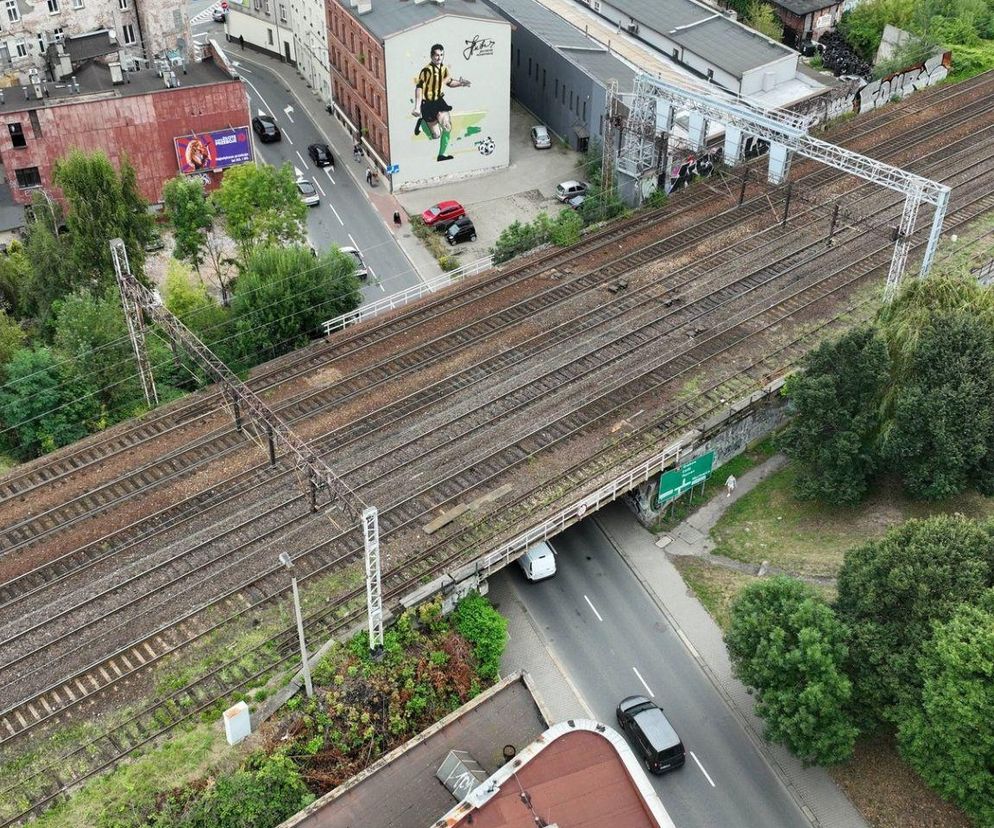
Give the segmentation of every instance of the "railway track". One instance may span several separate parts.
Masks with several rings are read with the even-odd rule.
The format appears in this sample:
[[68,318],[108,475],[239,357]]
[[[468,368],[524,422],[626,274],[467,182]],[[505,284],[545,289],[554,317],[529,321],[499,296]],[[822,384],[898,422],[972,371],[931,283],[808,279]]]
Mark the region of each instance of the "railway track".
[[[539,428],[513,435],[514,443],[493,452],[493,456],[473,456],[472,461],[459,468],[460,451],[448,449],[438,436],[440,428],[450,427],[458,420],[450,420],[432,430],[424,431],[403,444],[394,445],[390,451],[404,451],[395,461],[421,459],[428,463],[425,441],[433,439],[437,442],[430,450],[433,454],[449,454],[442,459],[448,476],[444,486],[437,486],[434,494],[427,490],[418,492],[407,499],[413,502],[429,494],[431,503],[417,502],[406,513],[395,503],[396,511],[384,511],[384,524],[388,533],[396,533],[416,527],[430,509],[455,500],[469,490],[478,489],[489,481],[496,481],[511,468],[520,468],[539,453],[546,456],[557,447],[576,439],[593,423],[602,422],[622,411],[620,407],[662,392],[666,383],[670,386],[669,394],[676,394],[673,385],[684,382],[705,364],[713,364],[724,352],[757,338],[769,327],[795,317],[812,304],[811,293],[818,290],[838,293],[887,261],[890,245],[882,240],[873,252],[861,257],[858,275],[849,280],[848,265],[838,268],[832,275],[840,284],[833,288],[827,279],[815,279],[804,267],[833,256],[814,256],[813,246],[825,246],[822,238],[808,245],[786,244],[781,240],[773,240],[766,249],[757,235],[741,243],[743,255],[752,256],[781,247],[777,254],[778,267],[772,267],[768,262],[743,277],[734,291],[727,285],[729,296],[703,294],[695,298],[691,296],[691,287],[706,275],[703,261],[692,264],[678,277],[684,281],[654,284],[649,295],[665,307],[665,301],[671,301],[670,313],[654,324],[668,326],[667,336],[683,335],[689,349],[674,350],[668,362],[650,363],[640,349],[649,351],[660,342],[660,333],[647,322],[643,329],[630,330],[615,337],[614,344],[602,344],[601,354],[611,353],[619,372],[615,379],[618,387],[611,388],[602,377],[596,377],[602,388],[609,387],[609,391],[592,400],[589,394],[575,406],[555,419],[542,422]],[[58,718],[66,712],[89,704],[106,689],[143,670],[149,664],[157,662],[183,644],[170,644],[166,637],[186,626],[187,644],[191,635],[200,638],[214,631],[229,620],[255,610],[282,592],[274,572],[269,572],[229,593],[223,602],[216,602],[209,607],[201,607],[181,619],[178,625],[158,630],[133,646],[137,648],[132,665],[116,661],[112,667],[105,660],[72,677],[78,684],[67,683],[61,688],[66,692],[50,699],[40,694],[15,708],[8,708],[0,725],[0,745]],[[483,431],[495,417],[508,417],[514,410],[525,410],[557,389],[567,389],[588,376],[592,379],[606,370],[601,357],[600,361],[591,352],[541,376],[526,376],[530,383],[523,383],[518,396],[509,393],[505,399],[487,401],[487,413],[481,413],[484,406],[462,413],[463,436]],[[449,537],[428,545],[414,557],[389,572],[387,582],[393,596],[404,593],[395,591],[398,583],[412,584],[469,554],[468,550],[453,549],[453,539]],[[349,533],[343,533],[330,544],[324,540],[320,546],[299,549],[297,553],[311,569],[309,577],[316,578],[355,559],[355,544],[349,544]],[[665,248],[646,245],[644,250],[635,250],[626,264],[610,259],[601,265],[603,280],[573,294],[572,298],[603,288],[604,282],[623,276],[639,264],[647,264],[658,261],[660,255],[666,255]],[[476,373],[470,372],[464,382],[483,382],[496,373],[518,365],[528,351],[532,357],[537,353],[538,334],[516,345],[521,351],[495,355],[489,369]],[[397,474],[397,464],[374,468],[369,458],[358,455],[347,474],[357,474],[363,469],[370,470],[360,485],[368,487],[379,486],[381,492],[390,490],[387,481]],[[967,212],[990,208],[990,186],[980,181],[979,186],[986,186],[986,192],[972,199],[969,204],[954,204],[949,226],[968,220]],[[670,419],[655,422],[655,427],[664,431],[684,426],[696,416],[687,402],[668,410]],[[170,711],[177,714],[192,705],[210,706],[211,692],[202,689],[183,702],[172,699]],[[746,388],[755,378],[736,369],[707,393],[724,393],[738,381]],[[510,515],[525,504],[532,505],[540,486],[536,486],[512,503],[501,503]],[[639,354],[639,375],[629,375],[623,382],[620,370],[623,360],[633,360],[633,354]],[[339,450],[350,441],[343,439],[349,428],[359,429],[359,423],[330,432],[328,437]],[[599,315],[592,311],[589,320],[591,329],[610,326],[615,320],[605,312]],[[627,432],[623,443],[629,450],[642,437],[651,433],[643,427]],[[211,626],[196,619],[196,612],[203,613],[209,608],[218,617],[225,617],[220,625]],[[1,608],[13,609],[23,596],[0,596]],[[766,355],[764,365],[785,357],[782,347]],[[991,159],[976,159],[963,175],[968,178],[976,175],[977,166]],[[426,398],[412,393],[406,405],[427,406]],[[513,322],[518,325],[537,313],[547,312],[548,308],[520,314]],[[718,404],[704,393],[692,397],[701,406]],[[702,331],[687,335],[686,331],[702,320],[711,320]],[[45,585],[36,583],[25,591],[32,594],[45,589]],[[425,371],[424,363],[412,363],[407,370]],[[812,209],[801,213],[815,221],[819,211]],[[71,570],[71,562],[64,561],[67,567],[58,577],[64,579]],[[273,514],[279,514],[284,505],[272,502]],[[54,787],[61,790],[68,782],[58,779]],[[863,246],[872,246],[872,234],[865,237]],[[16,662],[4,662],[5,675]],[[753,314],[752,307],[758,301],[763,307]],[[352,545],[354,549],[343,553],[340,547]],[[888,204],[878,209],[883,212],[894,209]],[[837,247],[834,258],[845,258]],[[424,569],[412,575],[416,563]],[[797,217],[791,221],[799,224],[807,220]],[[369,389],[352,391],[357,397]],[[242,677],[243,686],[254,679]],[[381,421],[375,428],[384,428],[387,422]],[[100,686],[96,690],[86,687],[95,683]],[[288,404],[301,405],[300,400],[292,400]],[[28,726],[23,726],[18,719],[18,713]],[[638,396],[622,399],[623,393]],[[580,274],[575,281],[586,277],[590,274]],[[617,458],[619,449],[615,446],[613,456]],[[672,302],[682,292],[680,302]],[[809,337],[801,337],[796,341],[808,341]],[[662,376],[649,376],[661,370]],[[590,460],[596,462],[600,452]],[[851,236],[860,232],[849,230]],[[228,686],[235,680],[229,677]],[[348,594],[342,599],[348,602]],[[22,586],[30,583],[25,579]]]

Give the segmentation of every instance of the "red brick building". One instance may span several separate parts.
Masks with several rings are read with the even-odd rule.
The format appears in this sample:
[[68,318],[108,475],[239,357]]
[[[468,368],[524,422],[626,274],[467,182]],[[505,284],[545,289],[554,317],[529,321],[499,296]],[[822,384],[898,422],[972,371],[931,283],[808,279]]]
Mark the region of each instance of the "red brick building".
[[830,2],[826,0],[770,0],[776,14],[784,27],[784,42],[796,48],[805,40],[818,40],[822,34],[833,29],[843,11],[843,1]]
[[[75,147],[84,151],[103,150],[116,166],[124,154],[135,168],[142,195],[152,203],[160,202],[163,183],[177,175],[179,168],[173,139],[178,136],[251,124],[247,95],[241,82],[233,77],[220,58],[209,57],[202,62],[188,65],[186,75],[179,69],[175,70],[179,86],[169,87],[152,69],[126,74],[123,82],[114,83],[108,66],[94,62],[77,71],[78,93],[69,85],[41,84],[41,99],[34,88],[7,88],[0,110],[6,129],[0,131],[0,161],[15,202],[29,204],[34,190],[42,188],[58,197],[58,190],[52,186],[52,166]],[[223,173],[206,173],[218,181]]]

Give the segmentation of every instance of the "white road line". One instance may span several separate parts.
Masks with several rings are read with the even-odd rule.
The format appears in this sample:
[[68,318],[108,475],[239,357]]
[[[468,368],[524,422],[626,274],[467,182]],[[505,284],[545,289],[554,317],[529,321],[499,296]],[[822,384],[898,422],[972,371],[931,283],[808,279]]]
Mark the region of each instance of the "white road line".
[[344,227],[344,223],[338,213],[333,204],[329,203],[330,208],[341,225]]
[[324,191],[321,187],[318,179],[315,179],[314,182],[315,187],[316,187],[322,196],[326,195]]
[[333,184],[337,186],[337,184],[331,174],[328,167],[324,167],[326,168],[323,168],[325,173],[331,181],[332,183]]
[[585,600],[598,619],[599,621],[603,622],[603,619],[590,600],[587,595],[583,595]]
[[651,698],[654,698],[654,694],[649,687],[637,669],[633,666],[632,668],[636,676],[643,685]]
[[251,81],[243,78],[242,80],[251,88],[262,103],[265,107],[269,114],[275,118],[271,109],[268,104]]
[[355,240],[349,232],[348,236],[354,248],[359,249],[359,246]]
[[691,756],[702,772],[712,787],[716,787],[714,782],[706,770],[696,756],[693,751],[689,751]]
[[285,130],[282,131],[282,135],[292,146],[293,144],[292,140],[289,136]]
[[307,164],[300,152],[299,153],[299,149],[296,153],[300,159],[305,168],[306,168]]

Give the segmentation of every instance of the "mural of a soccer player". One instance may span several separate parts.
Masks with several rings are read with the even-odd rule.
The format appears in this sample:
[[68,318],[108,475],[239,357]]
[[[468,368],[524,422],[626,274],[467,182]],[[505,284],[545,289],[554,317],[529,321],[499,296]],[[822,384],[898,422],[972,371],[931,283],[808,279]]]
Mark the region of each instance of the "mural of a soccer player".
[[448,67],[444,63],[444,47],[440,44],[434,44],[430,51],[430,62],[418,73],[415,89],[415,103],[412,113],[417,119],[414,132],[416,136],[420,130],[428,139],[436,139],[440,141],[436,161],[450,161],[453,156],[447,154],[452,128],[450,114],[452,107],[444,100],[444,88],[470,87],[470,82],[463,78],[453,78]]

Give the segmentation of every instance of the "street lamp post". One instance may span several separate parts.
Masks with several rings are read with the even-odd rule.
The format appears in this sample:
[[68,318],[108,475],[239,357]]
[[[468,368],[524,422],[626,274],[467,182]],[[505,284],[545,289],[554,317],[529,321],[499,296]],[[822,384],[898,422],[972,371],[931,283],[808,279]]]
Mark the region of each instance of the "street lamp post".
[[313,690],[308,660],[297,581],[293,571],[294,565],[290,555],[286,552],[279,554],[279,560],[291,574],[292,593],[301,655],[306,694],[309,698],[313,696]]

